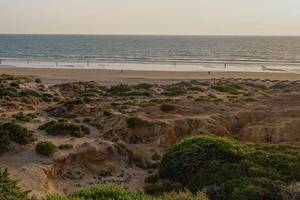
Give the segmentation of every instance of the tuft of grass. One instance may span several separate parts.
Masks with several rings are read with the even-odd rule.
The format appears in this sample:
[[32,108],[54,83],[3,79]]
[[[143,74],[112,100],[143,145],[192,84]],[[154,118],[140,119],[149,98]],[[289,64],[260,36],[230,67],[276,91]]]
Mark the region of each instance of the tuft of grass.
[[165,104],[161,104],[160,109],[161,111],[166,112],[170,112],[175,110],[176,108],[177,107],[172,104],[163,103]]
[[165,193],[162,197],[163,200],[208,200],[208,199],[207,195],[201,192],[194,194],[187,190],[184,191],[177,192],[173,192],[175,191],[169,193]]
[[41,95],[37,92],[36,91],[27,89],[28,90],[23,90],[19,92],[19,96],[28,97],[40,97]]
[[19,112],[19,113],[13,115],[14,118],[19,121],[28,122],[32,121],[36,116],[32,114],[24,114],[23,112]]
[[163,93],[163,95],[170,96],[178,96],[186,94],[186,89],[184,87],[180,86],[174,86],[167,88]]
[[56,195],[47,197],[46,200],[160,200],[160,198],[157,198],[146,195],[142,193],[137,193],[129,192],[126,190],[120,187],[113,185],[97,185],[84,189],[82,189],[70,195],[65,197]]
[[134,129],[142,125],[143,125],[143,120],[141,118],[137,117],[129,117],[127,120],[127,127],[131,129]]
[[74,148],[75,147],[71,144],[61,144],[63,145],[59,145],[58,148],[61,150],[69,150]]
[[6,134],[6,135],[9,139],[9,140],[17,143],[23,145],[29,144],[35,141],[36,139],[34,135],[33,136],[33,131],[26,129],[28,128],[23,127],[20,125],[13,122],[10,122],[0,125],[0,132],[1,130],[2,134]]
[[44,142],[39,142],[36,146],[36,152],[41,155],[46,156],[51,156],[55,153],[56,149],[55,145],[53,143],[46,141],[42,141]]
[[15,88],[0,88],[0,97],[14,97],[18,96],[17,91]]
[[234,95],[238,95],[242,92],[240,91],[244,88],[241,85],[232,83],[230,84],[218,84],[212,87],[214,89],[220,92],[228,93]]
[[55,136],[60,135],[64,135],[62,136],[69,135],[76,137],[84,137],[85,134],[88,133],[85,129],[83,131],[83,126],[81,126],[78,124],[70,122],[66,120],[62,120],[58,121],[52,121],[48,122],[38,128],[41,130],[44,130],[47,134]]

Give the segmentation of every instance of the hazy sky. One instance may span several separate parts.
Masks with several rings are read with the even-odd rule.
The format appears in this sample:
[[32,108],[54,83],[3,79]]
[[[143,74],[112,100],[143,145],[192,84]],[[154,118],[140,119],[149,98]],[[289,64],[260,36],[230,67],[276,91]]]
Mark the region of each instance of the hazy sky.
[[171,34],[214,35],[225,34],[238,35],[300,35],[300,0],[0,0],[0,33],[25,33],[74,34]]

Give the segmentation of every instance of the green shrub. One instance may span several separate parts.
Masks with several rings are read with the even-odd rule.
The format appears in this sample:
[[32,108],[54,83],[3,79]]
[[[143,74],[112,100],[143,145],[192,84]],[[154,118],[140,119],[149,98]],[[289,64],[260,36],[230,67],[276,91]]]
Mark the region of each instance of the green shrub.
[[33,118],[34,118],[36,117],[32,114],[24,114],[23,112],[19,112],[19,113],[13,115],[13,116],[15,119],[20,121],[29,122],[33,120]]
[[167,88],[163,93],[164,95],[169,96],[178,96],[186,94],[186,89],[184,87],[180,86],[174,86]]
[[58,148],[61,150],[69,150],[74,148],[75,147],[71,144],[62,144],[61,146],[60,144]]
[[194,192],[196,192],[208,186],[215,185],[220,189],[218,199],[260,199],[271,200],[282,199],[282,195],[278,191],[285,185],[294,181],[300,180],[300,148],[286,145],[253,145],[243,144],[233,139],[208,135],[203,135],[190,138],[182,141],[172,147],[164,156],[161,162],[160,169],[160,177],[164,179],[180,183]]
[[25,97],[30,97],[28,96],[36,97],[40,97],[40,94],[37,92],[36,91],[27,89],[28,90],[23,90],[19,92],[19,95]]
[[64,135],[62,136],[69,135],[76,137],[84,137],[86,131],[82,130],[82,126],[78,125],[79,124],[69,122],[69,121],[62,120],[60,121],[52,121],[48,122],[38,128],[41,130],[44,130],[47,134],[55,136],[60,135]]
[[43,83],[42,82],[40,78],[36,78],[35,81],[35,83],[39,84]]
[[135,85],[134,88],[138,90],[148,90],[152,88],[152,85],[147,83],[140,83],[142,84]]
[[107,91],[110,93],[115,95],[119,95],[123,93],[130,92],[132,89],[129,85],[125,84],[121,84],[119,85],[111,86],[111,88]]
[[142,125],[143,125],[143,120],[141,118],[137,117],[129,117],[127,120],[127,127],[131,129],[134,129]]
[[4,130],[0,130],[0,153],[6,152],[8,150],[10,143],[7,131]]
[[208,200],[207,196],[204,193],[198,192],[196,195],[188,191],[182,191],[180,192],[175,192],[165,193],[162,197],[163,200]]
[[142,193],[135,193],[129,192],[126,190],[117,186],[111,185],[97,185],[86,189],[82,189],[66,197],[58,196],[50,196],[45,199],[48,200],[160,200],[157,198],[151,197],[146,195]]
[[241,93],[240,90],[244,89],[242,88],[243,87],[237,84],[235,84],[231,83],[233,84],[218,84],[214,86],[213,85],[213,89],[214,89],[220,92],[223,92],[235,95],[237,95]]
[[29,200],[28,195],[27,197],[28,192],[25,192],[20,189],[17,185],[17,182],[13,180],[10,179],[9,175],[7,170],[0,169],[0,199],[3,200]]
[[43,142],[39,142],[36,146],[36,152],[41,155],[46,156],[51,156],[55,153],[56,149],[55,145],[50,142],[44,141]]
[[160,106],[161,111],[166,112],[170,112],[175,110],[176,108],[174,105],[165,103]]
[[164,180],[153,183],[146,183],[144,187],[144,190],[146,194],[153,195],[160,195],[167,192],[174,191],[178,191],[182,190],[182,188],[181,184]]
[[35,136],[34,138],[33,132],[24,127],[20,126],[20,125],[13,122],[10,122],[0,125],[0,130],[6,132],[9,139],[10,140],[12,141],[20,144],[23,145],[29,144],[36,140]]
[[13,83],[10,83],[10,87],[19,88],[19,84],[15,82],[11,82]]
[[17,90],[13,88],[0,88],[0,97],[13,97],[17,96]]

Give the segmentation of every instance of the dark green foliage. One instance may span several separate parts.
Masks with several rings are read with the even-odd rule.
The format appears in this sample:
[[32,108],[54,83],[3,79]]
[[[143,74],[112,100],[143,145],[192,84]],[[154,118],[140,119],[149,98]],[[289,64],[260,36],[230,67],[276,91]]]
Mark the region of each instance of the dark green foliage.
[[152,88],[152,85],[147,83],[140,83],[142,84],[135,85],[134,88],[138,90],[148,90]]
[[144,89],[148,87],[149,86],[143,85],[136,86],[134,87],[130,87],[129,85],[125,84],[121,84],[119,85],[111,86],[110,90],[108,90],[109,93],[113,95],[122,96],[151,96],[151,92],[147,89]]
[[142,125],[143,125],[143,120],[141,118],[137,117],[129,117],[127,120],[127,127],[131,129],[134,129]]
[[36,146],[36,152],[41,155],[46,156],[50,156],[54,154],[56,150],[56,149],[55,145],[50,142],[44,141],[43,142],[39,142]]
[[0,97],[13,97],[17,96],[17,90],[14,88],[0,88]]
[[10,87],[19,88],[19,84],[15,82],[11,82],[13,83],[10,83]]
[[104,110],[103,113],[106,117],[112,117],[113,115],[112,111],[110,110]]
[[7,131],[4,130],[0,130],[0,153],[6,152],[8,149],[9,148],[10,142]]
[[62,121],[51,121],[39,127],[40,130],[44,130],[47,134],[57,136],[57,135],[61,135],[66,136],[64,135],[69,135],[77,137],[84,137],[85,133],[86,130],[82,130],[82,127],[79,125],[75,123],[70,122],[65,120],[60,120]]
[[230,83],[232,84],[220,84],[213,86],[213,90],[214,89],[218,91],[227,93],[231,94],[236,95],[240,94],[241,92],[240,90],[244,89],[242,88],[243,87],[238,84]]
[[0,200],[27,200],[29,199],[27,195],[28,193],[29,192],[24,192],[17,186],[17,182],[13,180],[11,180],[7,171],[7,170],[0,169]]
[[75,147],[71,144],[62,144],[61,146],[60,144],[58,148],[61,150],[69,150],[74,148]]
[[167,88],[163,93],[164,95],[169,96],[178,96],[186,94],[186,89],[182,86],[174,86]]
[[13,122],[8,122],[10,123],[5,123],[1,125],[0,126],[0,130],[5,132],[6,133],[8,138],[12,141],[20,144],[23,145],[29,144],[36,140],[35,136],[34,138],[33,132],[24,127],[20,126],[20,125]]
[[86,189],[82,189],[77,192],[74,193],[69,196],[65,197],[59,196],[50,196],[45,199],[47,200],[159,200],[159,199],[148,196],[142,193],[135,193],[129,192],[126,190],[117,186],[111,185],[97,185]]
[[125,84],[121,84],[119,85],[111,86],[111,88],[107,91],[110,93],[114,95],[119,95],[123,93],[126,93],[132,91],[132,89],[129,85]]
[[32,114],[24,114],[23,112],[19,112],[19,113],[13,115],[13,117],[17,120],[21,121],[28,122],[32,121],[36,116],[35,116]]
[[21,96],[28,97],[30,96],[35,97],[40,97],[40,94],[37,92],[36,91],[27,89],[28,90],[23,90],[19,92],[20,97]]
[[41,79],[37,78],[35,79],[35,83],[40,84],[42,83]]
[[170,112],[175,110],[176,108],[174,105],[165,103],[160,106],[161,111],[166,112]]
[[182,185],[178,183],[168,181],[164,180],[153,183],[146,183],[144,187],[144,190],[146,194],[155,195],[160,195],[167,192],[174,191],[179,191],[183,189]]
[[184,186],[195,192],[208,186],[215,185],[220,188],[219,195],[219,199],[246,199],[260,199],[271,200],[282,199],[280,189],[285,185],[291,182],[300,180],[300,148],[292,146],[282,145],[249,145],[240,143],[232,139],[210,135],[191,137],[173,146],[165,155],[162,160],[160,168],[160,177],[175,182],[180,182]]

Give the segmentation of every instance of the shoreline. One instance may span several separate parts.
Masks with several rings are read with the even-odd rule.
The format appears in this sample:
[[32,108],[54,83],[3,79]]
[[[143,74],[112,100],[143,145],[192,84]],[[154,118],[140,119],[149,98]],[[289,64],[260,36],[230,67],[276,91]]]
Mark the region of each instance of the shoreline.
[[109,84],[118,83],[125,83],[150,82],[159,82],[174,81],[198,79],[230,78],[255,79],[286,80],[295,81],[300,80],[300,74],[284,72],[285,73],[271,72],[237,72],[233,71],[227,72],[221,72],[211,71],[211,73],[205,72],[179,71],[153,71],[131,70],[125,70],[124,69],[122,73],[121,70],[103,69],[65,69],[57,68],[53,69],[47,68],[24,68],[4,67],[0,67],[0,74],[7,74],[14,75],[29,76],[39,78],[43,80],[44,82],[52,84],[53,83],[57,83],[73,81],[94,81],[101,82]]

